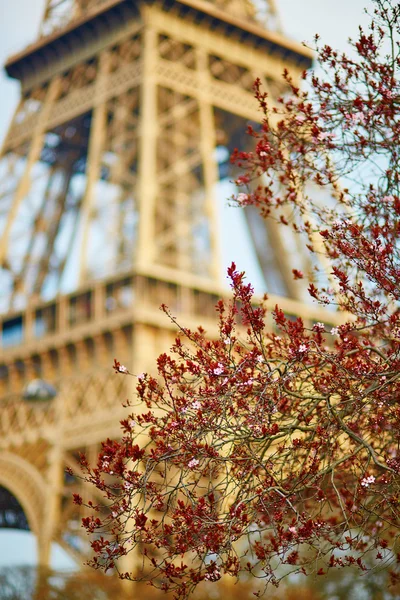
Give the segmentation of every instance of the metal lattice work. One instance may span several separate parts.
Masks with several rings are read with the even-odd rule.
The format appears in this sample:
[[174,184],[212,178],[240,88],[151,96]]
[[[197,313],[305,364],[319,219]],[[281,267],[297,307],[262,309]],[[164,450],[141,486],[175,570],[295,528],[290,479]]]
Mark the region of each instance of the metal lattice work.
[[281,26],[275,0],[263,0],[260,2],[256,0],[214,0],[214,4],[219,8],[221,8],[229,14],[260,24],[270,30],[277,31],[281,31]]
[[[207,268],[210,263],[209,234],[204,208],[203,169],[201,153],[201,137],[199,106],[195,99],[160,86],[158,90],[158,115],[161,126],[157,147],[158,192],[156,197],[155,234],[156,243],[155,252],[157,261],[170,267],[206,276],[209,275]],[[175,234],[179,230],[179,237]]]
[[[138,77],[140,53],[140,35],[133,35],[104,54],[100,65],[97,57],[81,62],[53,81],[51,86],[41,86],[33,90],[31,98],[25,96],[17,110],[6,141],[6,150],[0,162],[1,181],[0,194],[0,221],[3,225],[0,253],[3,280],[1,308],[25,306],[28,297],[45,295],[49,297],[75,286],[89,274],[93,277],[132,267],[135,216],[134,195],[137,161],[138,109]],[[118,240],[118,247],[104,245],[104,236],[111,240]],[[39,124],[44,115],[47,120],[46,132]],[[36,139],[33,148],[31,135]],[[131,81],[133,87],[125,91]],[[72,248],[80,248],[74,255]]]
[[[65,27],[72,22],[89,17],[108,6],[113,6],[117,0],[46,0],[46,5],[40,29],[40,36],[46,36]],[[259,24],[273,31],[280,31],[281,28],[275,0],[206,0],[212,8],[216,8],[236,17],[242,19]]]
[[[17,499],[31,531],[38,537],[40,562],[48,564],[51,542],[56,539],[80,564],[89,551],[86,539],[80,537],[79,521],[85,512],[71,502],[72,491],[89,494],[66,468],[78,469],[79,452],[84,451],[93,463],[101,440],[120,435],[119,421],[127,412],[120,403],[134,394],[134,383],[110,372],[114,356],[134,374],[154,369],[154,358],[170,346],[175,336],[174,327],[158,309],[163,302],[191,329],[201,323],[211,335],[217,335],[214,306],[221,295],[220,237],[217,206],[219,185],[232,175],[218,155],[239,146],[247,123],[261,120],[251,88],[256,76],[261,76],[272,98],[281,94],[280,74],[288,61],[296,74],[310,64],[310,56],[302,47],[253,25],[260,15],[249,2],[236,0],[208,2],[133,2],[126,0],[50,0],[46,7],[41,40],[7,62],[7,72],[21,80],[22,96],[11,124],[0,157],[0,357],[0,487]],[[328,321],[326,317],[292,299],[279,300],[289,315],[301,313],[308,324],[314,319]],[[54,392],[47,398],[34,398],[27,391],[28,384],[37,379]],[[268,233],[276,254],[284,255],[284,243],[276,232]],[[288,273],[281,273],[281,292],[291,295]],[[269,17],[276,15],[272,1],[265,4]],[[277,304],[272,276],[270,306]],[[274,270],[287,271],[283,259]],[[265,262],[267,277],[273,268]]]
[[112,5],[113,0],[46,0],[46,5],[40,29],[40,35],[43,36],[49,35],[55,31],[68,25],[69,23],[89,16],[97,10],[107,4]]

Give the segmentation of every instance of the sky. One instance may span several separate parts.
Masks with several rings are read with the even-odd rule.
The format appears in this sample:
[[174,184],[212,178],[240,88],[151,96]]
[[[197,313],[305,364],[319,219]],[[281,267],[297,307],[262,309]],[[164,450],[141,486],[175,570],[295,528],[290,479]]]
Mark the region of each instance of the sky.
[[[315,33],[319,33],[323,41],[341,50],[345,49],[348,37],[357,35],[358,25],[368,21],[363,12],[364,7],[372,4],[367,0],[276,0],[284,32],[295,40],[311,42]],[[36,38],[44,6],[46,0],[0,0],[0,63],[3,64],[9,55],[22,49]],[[35,563],[35,545],[29,538],[30,533],[16,532],[13,539],[11,533],[2,531],[0,537],[0,567],[5,564],[30,563]],[[0,74],[0,142],[3,138],[18,99],[18,83],[8,79],[4,72]],[[236,257],[232,248],[223,241],[224,263],[235,259],[239,264],[239,268],[245,268],[256,287],[259,276],[255,267],[249,238],[243,232],[243,241],[240,250],[240,257]],[[244,228],[244,221],[238,210],[221,208],[224,213],[225,230],[222,234],[223,239],[228,240],[230,230]],[[59,552],[55,552],[53,566],[59,568],[70,564]],[[21,536],[25,537],[21,544]]]

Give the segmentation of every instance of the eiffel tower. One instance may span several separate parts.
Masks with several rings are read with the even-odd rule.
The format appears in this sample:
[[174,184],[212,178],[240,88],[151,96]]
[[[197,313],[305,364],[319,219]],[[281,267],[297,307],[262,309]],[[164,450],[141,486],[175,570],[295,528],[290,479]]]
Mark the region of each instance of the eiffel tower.
[[[223,295],[217,200],[219,184],[229,176],[229,152],[242,145],[247,122],[260,122],[260,114],[251,87],[258,76],[273,99],[282,93],[281,74],[286,66],[296,75],[312,64],[310,52],[281,33],[274,1],[220,0],[47,0],[38,40],[7,61],[7,75],[20,81],[21,95],[0,156],[0,298],[1,305],[0,370],[0,527],[28,528],[37,536],[39,563],[48,565],[52,542],[57,542],[81,564],[88,551],[88,540],[80,534],[80,509],[72,504],[71,491],[81,484],[65,473],[65,467],[77,468],[79,451],[94,461],[102,440],[119,435],[119,420],[126,415],[121,403],[134,393],[133,379],[113,375],[110,367],[115,356],[134,373],[154,370],[154,358],[171,345],[175,329],[158,307],[165,302],[188,328],[201,324],[213,335],[216,330],[214,303]],[[279,232],[249,214],[248,221],[273,304],[277,301],[290,314],[302,314],[307,319],[319,319],[318,310],[304,305],[293,287],[287,247]]]

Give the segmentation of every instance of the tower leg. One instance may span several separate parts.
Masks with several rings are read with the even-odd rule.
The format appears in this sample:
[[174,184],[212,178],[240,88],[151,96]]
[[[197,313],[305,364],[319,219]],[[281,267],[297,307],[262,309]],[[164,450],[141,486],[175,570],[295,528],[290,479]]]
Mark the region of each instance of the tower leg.
[[45,568],[50,567],[51,555],[51,545],[56,533],[60,512],[60,500],[62,488],[63,477],[62,452],[60,446],[54,446],[49,457],[48,478],[48,487],[45,510],[42,526],[37,538],[38,550],[38,561],[39,565]]

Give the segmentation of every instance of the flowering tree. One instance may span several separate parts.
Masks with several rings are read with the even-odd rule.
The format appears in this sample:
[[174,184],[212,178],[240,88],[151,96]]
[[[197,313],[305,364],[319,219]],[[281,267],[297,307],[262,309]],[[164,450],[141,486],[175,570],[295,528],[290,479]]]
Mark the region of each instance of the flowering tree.
[[[239,187],[238,204],[258,206],[264,218],[276,220],[301,238],[315,265],[327,270],[327,283],[313,271],[308,290],[314,301],[343,312],[343,324],[330,330],[322,321],[307,328],[301,319],[289,320],[278,306],[274,310],[275,331],[266,328],[266,308],[254,302],[252,289],[233,263],[228,272],[234,294],[230,303],[218,302],[219,338],[211,341],[203,330],[191,331],[182,327],[171,353],[158,357],[158,377],[147,374],[138,377],[137,392],[140,404],[122,424],[123,439],[104,443],[95,468],[83,461],[86,479],[104,493],[107,508],[91,505],[94,513],[82,522],[93,538],[94,566],[106,569],[119,566],[121,557],[139,548],[144,566],[140,573],[121,573],[122,578],[144,578],[183,599],[202,581],[216,582],[224,574],[236,577],[244,570],[259,580],[259,590],[293,572],[322,575],[331,569],[355,566],[360,569],[389,567],[393,583],[397,581],[400,453],[400,267],[399,258],[400,208],[399,171],[400,123],[399,53],[400,5],[383,0],[375,0],[369,32],[361,31],[349,57],[316,42],[318,60],[324,75],[303,74],[308,86],[303,91],[284,73],[289,92],[273,106],[257,81],[254,89],[264,117],[260,130],[248,129],[255,143],[251,152],[235,151],[232,160],[241,171],[236,182]],[[297,280],[306,277],[294,263],[293,274]],[[114,370],[128,376],[128,370],[116,361]],[[321,203],[321,189],[329,201]]]

